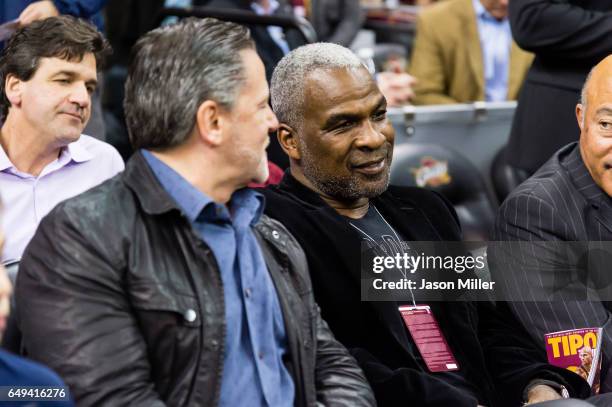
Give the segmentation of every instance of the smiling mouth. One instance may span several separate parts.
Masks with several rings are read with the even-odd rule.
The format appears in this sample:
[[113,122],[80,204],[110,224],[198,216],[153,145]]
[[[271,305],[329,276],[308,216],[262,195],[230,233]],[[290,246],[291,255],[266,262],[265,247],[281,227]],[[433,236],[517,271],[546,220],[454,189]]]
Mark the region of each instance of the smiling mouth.
[[83,120],[83,119],[80,115],[66,112],[63,112],[61,113],[72,117],[73,118],[78,119],[81,123]]
[[384,170],[386,161],[385,157],[380,159],[353,166],[356,171],[367,174],[375,174],[380,172]]

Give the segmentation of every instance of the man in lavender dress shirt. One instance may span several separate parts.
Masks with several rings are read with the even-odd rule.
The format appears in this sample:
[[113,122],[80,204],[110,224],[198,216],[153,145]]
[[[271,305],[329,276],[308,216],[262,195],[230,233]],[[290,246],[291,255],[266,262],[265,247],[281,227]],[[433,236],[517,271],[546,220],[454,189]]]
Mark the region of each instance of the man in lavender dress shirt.
[[113,147],[81,133],[90,118],[91,108],[91,97],[97,85],[97,70],[110,47],[93,25],[66,15],[35,22],[17,31],[9,40],[0,58],[0,112],[3,124],[0,130],[0,193],[7,207],[2,226],[8,234],[2,262],[19,259],[40,221],[57,203],[83,192],[120,172],[124,167],[121,157]]

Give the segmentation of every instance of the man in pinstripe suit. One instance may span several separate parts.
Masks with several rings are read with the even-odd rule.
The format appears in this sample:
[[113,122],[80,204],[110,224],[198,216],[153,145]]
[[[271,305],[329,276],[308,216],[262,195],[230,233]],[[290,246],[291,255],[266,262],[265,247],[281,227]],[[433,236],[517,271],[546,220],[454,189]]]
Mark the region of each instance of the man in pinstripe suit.
[[[493,240],[513,243],[499,243],[489,254],[493,277],[505,287],[509,307],[542,350],[542,358],[547,358],[544,349],[544,334],[567,329],[594,327],[603,327],[602,392],[612,392],[612,302],[608,291],[600,291],[611,279],[601,282],[610,272],[610,255],[581,262],[573,253],[580,248],[598,246],[606,254],[606,248],[612,245],[600,242],[612,240],[612,55],[604,59],[591,71],[584,85],[581,101],[576,107],[576,116],[581,133],[579,142],[569,144],[561,149],[529,179],[515,190],[499,209]],[[594,274],[599,280],[590,285],[583,280],[578,284],[561,274],[583,275],[586,270],[591,281]],[[558,291],[545,293],[534,286],[551,282]]]

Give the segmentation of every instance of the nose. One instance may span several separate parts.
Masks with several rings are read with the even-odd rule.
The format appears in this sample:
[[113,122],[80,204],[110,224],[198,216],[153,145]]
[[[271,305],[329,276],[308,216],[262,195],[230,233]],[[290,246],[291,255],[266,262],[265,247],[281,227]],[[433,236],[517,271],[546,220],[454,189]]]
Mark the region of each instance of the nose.
[[361,131],[355,142],[356,147],[363,149],[376,150],[383,146],[387,139],[383,133],[378,129],[369,121],[367,121],[366,124]]
[[69,97],[69,101],[76,104],[83,109],[89,107],[91,100],[91,96],[84,82],[76,82],[71,92]]

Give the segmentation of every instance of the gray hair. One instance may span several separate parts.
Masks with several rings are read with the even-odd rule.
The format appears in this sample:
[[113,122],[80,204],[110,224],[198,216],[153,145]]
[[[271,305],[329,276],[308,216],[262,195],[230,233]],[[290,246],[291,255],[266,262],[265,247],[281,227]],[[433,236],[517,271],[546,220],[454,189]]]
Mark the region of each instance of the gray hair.
[[238,91],[245,81],[243,66],[239,51],[255,47],[247,28],[230,22],[224,22],[211,18],[200,19],[188,18],[178,23],[153,30],[142,37],[135,45],[125,87],[124,109],[132,148],[166,148],[182,144],[188,138],[195,124],[197,109],[205,100],[213,100],[224,108],[231,110]]
[[582,87],[580,97],[580,103],[582,106],[582,121],[581,125],[584,126],[585,120],[585,114],[587,106],[587,97],[588,87],[595,70],[596,67],[593,67],[589,72]]
[[279,121],[297,129],[301,128],[305,98],[305,83],[309,75],[317,69],[355,68],[359,68],[364,66],[361,60],[350,50],[342,46],[331,43],[314,43],[297,48],[282,58],[274,70],[271,81],[271,95],[272,107]]
[[581,91],[580,103],[584,106],[586,106],[587,102],[587,88],[595,70],[594,66],[589,72],[586,78],[582,88]]

